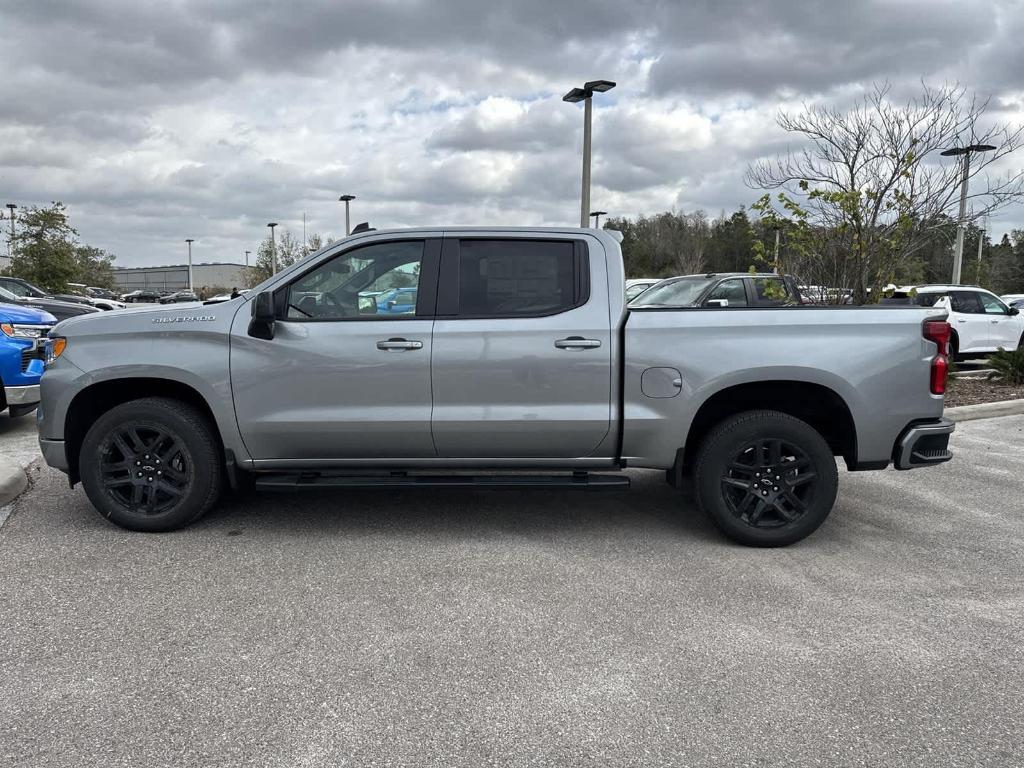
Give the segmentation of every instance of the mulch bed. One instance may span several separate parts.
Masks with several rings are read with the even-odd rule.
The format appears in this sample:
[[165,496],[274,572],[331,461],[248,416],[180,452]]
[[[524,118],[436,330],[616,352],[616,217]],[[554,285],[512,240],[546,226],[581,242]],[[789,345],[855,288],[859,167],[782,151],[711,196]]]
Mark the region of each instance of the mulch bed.
[[1017,399],[1024,399],[1024,385],[1008,385],[995,381],[973,378],[956,378],[950,377],[945,398],[945,407],[952,407]]

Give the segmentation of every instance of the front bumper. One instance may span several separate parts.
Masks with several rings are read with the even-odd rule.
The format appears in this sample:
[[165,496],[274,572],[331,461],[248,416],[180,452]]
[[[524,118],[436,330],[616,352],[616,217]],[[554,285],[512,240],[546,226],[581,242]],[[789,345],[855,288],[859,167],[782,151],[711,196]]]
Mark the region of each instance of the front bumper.
[[949,461],[953,455],[948,449],[948,441],[956,426],[950,419],[942,418],[933,422],[921,422],[908,426],[900,436],[894,446],[893,461],[896,469],[903,470],[935,465]]
[[40,399],[40,387],[37,383],[33,385],[19,386],[8,386],[4,387],[6,402],[8,406],[15,405],[33,405],[39,403]]
[[47,439],[39,438],[39,444],[42,455],[47,465],[68,474],[69,468],[65,448],[65,440],[59,440]]

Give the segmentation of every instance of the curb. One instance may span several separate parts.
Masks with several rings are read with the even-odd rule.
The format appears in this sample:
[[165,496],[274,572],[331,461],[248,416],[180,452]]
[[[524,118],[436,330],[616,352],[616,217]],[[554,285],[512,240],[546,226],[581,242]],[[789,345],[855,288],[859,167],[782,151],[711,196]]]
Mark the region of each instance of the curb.
[[20,467],[14,466],[0,466],[0,507],[7,505],[25,490],[28,486],[28,479],[26,474]]
[[959,422],[980,419],[993,418],[1012,415],[1024,414],[1024,399],[1011,400],[954,407],[945,409],[944,415],[955,422]]

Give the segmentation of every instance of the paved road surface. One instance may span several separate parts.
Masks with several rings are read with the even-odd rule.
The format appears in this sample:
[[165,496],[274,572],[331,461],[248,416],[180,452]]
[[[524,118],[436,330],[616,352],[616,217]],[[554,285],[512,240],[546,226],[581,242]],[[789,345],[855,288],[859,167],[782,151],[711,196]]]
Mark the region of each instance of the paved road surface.
[[416,491],[258,496],[231,502],[186,532],[147,536],[118,531],[93,514],[80,490],[70,491],[59,475],[45,470],[0,533],[0,766],[744,765],[911,766],[1021,765],[1024,747],[1024,416],[959,424],[954,445],[960,456],[945,470],[843,475],[839,507],[815,537],[787,550],[755,551],[727,544],[654,473],[635,473],[631,493]]

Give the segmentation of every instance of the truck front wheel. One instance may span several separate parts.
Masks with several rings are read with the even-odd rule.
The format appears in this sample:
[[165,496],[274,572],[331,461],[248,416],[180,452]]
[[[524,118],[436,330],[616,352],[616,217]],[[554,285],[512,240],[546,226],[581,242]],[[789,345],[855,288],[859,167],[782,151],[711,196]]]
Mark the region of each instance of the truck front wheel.
[[219,446],[212,428],[203,414],[188,404],[168,398],[145,398],[121,404],[104,413],[87,432],[80,451],[79,469],[82,482],[89,499],[100,514],[118,526],[135,531],[158,532],[178,529],[196,520],[214,504],[219,495],[222,479],[222,464]]
[[832,451],[822,436],[806,422],[777,411],[759,410],[741,413],[722,422],[711,430],[698,452],[695,467],[695,486],[699,504],[720,530],[730,538],[745,545],[764,547],[784,546],[805,538],[822,524],[833,507],[838,487],[838,474]]

